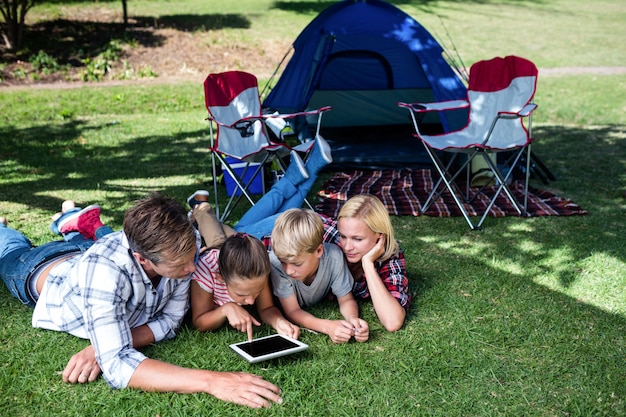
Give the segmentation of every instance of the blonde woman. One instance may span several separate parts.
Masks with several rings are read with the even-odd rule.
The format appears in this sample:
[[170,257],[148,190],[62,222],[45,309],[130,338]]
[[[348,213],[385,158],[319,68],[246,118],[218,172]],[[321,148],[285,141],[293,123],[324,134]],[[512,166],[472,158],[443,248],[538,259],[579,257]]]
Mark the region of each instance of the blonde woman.
[[325,241],[336,243],[342,248],[354,279],[353,293],[356,298],[371,299],[378,318],[385,329],[392,332],[402,328],[411,300],[406,273],[406,261],[395,238],[392,224],[387,209],[377,197],[370,195],[357,195],[350,198],[342,207],[336,220],[323,216],[326,230]]

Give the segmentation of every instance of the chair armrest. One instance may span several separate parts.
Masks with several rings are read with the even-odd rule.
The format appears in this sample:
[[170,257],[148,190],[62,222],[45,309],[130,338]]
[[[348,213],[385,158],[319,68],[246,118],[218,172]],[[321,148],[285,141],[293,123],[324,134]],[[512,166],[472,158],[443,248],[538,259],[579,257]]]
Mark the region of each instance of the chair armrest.
[[533,103],[525,105],[522,109],[517,112],[512,112],[504,111],[498,112],[498,118],[505,119],[515,119],[524,117],[528,117],[538,106]]
[[527,117],[539,106],[535,105],[537,104],[531,103],[523,107],[517,114],[521,117]]
[[459,109],[466,108],[471,104],[466,100],[448,100],[450,101],[437,102],[423,103],[425,102],[409,103],[399,102],[396,104],[400,107],[404,107],[416,112],[443,111]]
[[327,111],[332,110],[332,106],[325,106],[318,109],[298,112],[292,113],[283,113],[285,114],[277,113],[273,113],[265,114],[262,116],[264,119],[273,118],[280,118],[284,119],[293,118],[299,116],[303,116],[314,115],[322,113]]

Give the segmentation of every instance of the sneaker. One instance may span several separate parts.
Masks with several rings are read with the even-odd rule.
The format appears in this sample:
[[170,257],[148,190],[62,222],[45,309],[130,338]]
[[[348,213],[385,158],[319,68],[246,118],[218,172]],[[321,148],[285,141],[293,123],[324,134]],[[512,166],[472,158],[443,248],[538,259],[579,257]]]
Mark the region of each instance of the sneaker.
[[304,162],[297,152],[293,150],[291,152],[291,163],[294,163],[298,169],[301,175],[304,179],[308,179],[309,178],[309,174]]
[[58,225],[60,233],[65,234],[75,231],[79,232],[88,238],[95,239],[95,233],[97,229],[103,226],[100,217],[100,205],[91,205],[65,218],[60,220]]
[[[62,206],[62,211],[58,212],[52,216],[52,221],[50,225],[50,229],[54,234],[58,235],[62,235],[60,228],[60,223],[65,221],[71,217],[78,214],[83,208],[76,207],[73,201],[69,200],[65,201]],[[77,230],[70,230],[70,232],[77,232]],[[73,204],[66,204],[68,201]]]
[[330,165],[333,161],[331,150],[331,148],[327,141],[320,135],[316,135],[316,142],[319,147],[320,153],[323,159]]
[[188,197],[187,202],[191,209],[193,210],[195,206],[203,202],[208,202],[209,192],[210,191],[204,190],[196,190],[193,194]]

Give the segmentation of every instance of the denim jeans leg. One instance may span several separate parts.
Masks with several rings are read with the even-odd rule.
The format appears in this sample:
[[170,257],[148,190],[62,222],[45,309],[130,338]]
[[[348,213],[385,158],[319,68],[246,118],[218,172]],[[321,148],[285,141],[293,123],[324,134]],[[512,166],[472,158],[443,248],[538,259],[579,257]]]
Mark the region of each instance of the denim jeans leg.
[[35,302],[30,295],[28,288],[28,279],[38,266],[47,261],[66,254],[85,251],[95,242],[91,239],[77,240],[72,242],[60,241],[50,242],[38,247],[33,247],[28,239],[20,233],[3,225],[0,225],[0,276],[13,296],[25,304],[34,307]]
[[290,198],[297,193],[297,187],[292,184],[287,178],[284,177],[271,187],[271,189],[253,206],[245,213],[235,227],[235,230],[247,232],[253,234],[246,228],[263,220],[268,217],[278,213],[278,210],[286,200]]

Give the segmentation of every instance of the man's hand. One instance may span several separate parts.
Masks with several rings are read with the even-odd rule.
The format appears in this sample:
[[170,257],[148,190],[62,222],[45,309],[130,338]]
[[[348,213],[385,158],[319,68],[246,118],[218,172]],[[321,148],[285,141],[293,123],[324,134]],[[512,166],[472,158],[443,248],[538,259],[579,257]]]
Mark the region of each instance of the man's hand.
[[90,344],[89,346],[72,356],[62,373],[63,381],[74,384],[92,382],[101,374],[101,369],[96,360],[94,348]]
[[265,380],[259,376],[245,373],[235,372],[217,372],[212,375],[211,391],[210,393],[218,399],[254,408],[269,407],[272,402],[280,404],[284,401],[280,396],[280,389],[276,386]]

